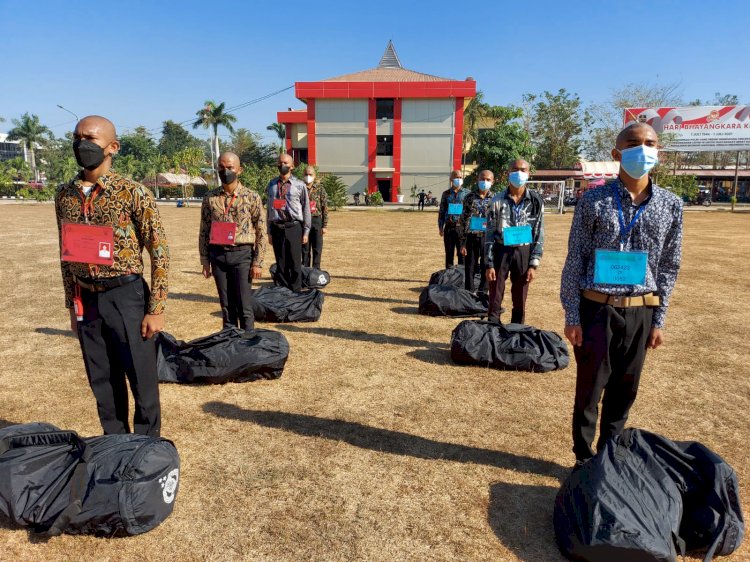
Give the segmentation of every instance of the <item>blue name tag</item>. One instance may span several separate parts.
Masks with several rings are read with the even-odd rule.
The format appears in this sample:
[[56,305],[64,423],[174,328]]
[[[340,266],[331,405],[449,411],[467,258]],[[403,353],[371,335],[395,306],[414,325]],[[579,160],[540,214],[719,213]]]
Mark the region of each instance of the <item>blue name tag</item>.
[[645,284],[648,258],[648,251],[621,251],[601,249],[595,249],[594,283],[599,284],[624,285],[641,285]]
[[448,208],[448,214],[451,215],[461,215],[463,210],[463,204],[461,203],[449,203]]
[[532,230],[530,225],[521,225],[523,226],[507,227],[503,228],[503,244],[506,246],[514,246],[532,243]]
[[469,230],[473,231],[478,232],[478,231],[485,232],[487,227],[487,219],[483,217],[478,217],[472,216],[470,219],[470,223]]

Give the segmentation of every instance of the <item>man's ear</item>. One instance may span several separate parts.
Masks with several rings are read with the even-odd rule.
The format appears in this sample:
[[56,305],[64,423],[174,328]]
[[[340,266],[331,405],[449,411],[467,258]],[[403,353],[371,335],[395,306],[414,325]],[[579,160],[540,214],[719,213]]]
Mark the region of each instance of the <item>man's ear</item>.
[[113,140],[109,145],[110,151],[111,149],[110,155],[114,156],[116,154],[119,152],[121,146],[119,141],[117,140]]
[[612,149],[611,154],[612,158],[616,161],[620,161],[621,159],[621,154],[619,150],[615,148],[616,149]]

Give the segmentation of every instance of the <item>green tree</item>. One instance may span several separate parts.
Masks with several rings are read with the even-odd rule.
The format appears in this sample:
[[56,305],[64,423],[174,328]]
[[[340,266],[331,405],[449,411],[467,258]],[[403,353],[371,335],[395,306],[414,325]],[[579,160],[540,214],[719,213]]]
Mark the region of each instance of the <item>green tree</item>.
[[270,181],[279,174],[275,166],[269,165],[261,166],[251,165],[249,166],[244,166],[240,176],[240,180],[243,185],[257,192],[265,204],[267,200],[267,193],[266,189]]
[[475,96],[468,104],[464,112],[464,130],[462,144],[462,163],[465,165],[470,158],[469,154],[470,148],[478,142],[480,131],[493,128],[496,121],[504,119],[506,115],[504,106],[494,106],[484,101],[484,95],[482,91],[478,91]]
[[264,145],[261,141],[261,136],[244,128],[240,128],[233,132],[228,143],[221,143],[221,149],[231,151],[238,155],[243,165],[254,165],[262,167],[267,165],[271,165],[275,162],[276,156],[276,148],[271,145]]
[[341,178],[333,174],[324,174],[321,179],[321,186],[325,189],[328,199],[328,205],[332,210],[336,210],[346,205],[348,194],[348,190],[346,185]]
[[524,102],[532,106],[530,126],[536,150],[534,166],[539,169],[559,169],[572,168],[580,161],[583,128],[589,123],[588,113],[582,109],[580,99],[576,94],[572,94],[561,88],[556,94],[546,91],[538,96],[530,94],[524,95]]
[[275,132],[280,142],[278,148],[278,154],[281,154],[285,152],[286,126],[282,123],[274,122],[266,127],[267,130]]
[[[188,178],[200,177],[201,172],[201,168],[205,163],[205,155],[203,151],[200,147],[188,147],[176,153],[172,158],[172,164],[177,174],[187,174]],[[194,186],[188,181],[182,185],[182,193],[184,198],[192,197],[194,190]]]
[[201,141],[188,132],[181,124],[168,120],[163,122],[162,134],[158,144],[158,151],[163,155],[170,159],[177,153],[187,148],[202,147]]
[[28,182],[32,176],[31,170],[27,162],[21,157],[17,157],[4,161],[0,161],[0,195],[4,195],[11,196],[16,195],[20,184],[24,184]]
[[234,132],[232,123],[236,122],[236,116],[225,112],[225,102],[218,104],[212,100],[205,100],[203,108],[196,112],[197,119],[193,123],[193,128],[203,127],[205,129],[210,129],[211,133],[212,161],[212,166],[216,171],[219,154],[218,133],[219,126],[226,128],[230,133]]
[[119,139],[121,145],[119,153],[114,162],[114,166],[117,171],[137,181],[142,181],[153,172],[154,162],[158,155],[158,147],[145,128],[139,126],[133,133],[121,136]]
[[63,138],[52,138],[39,153],[40,168],[45,174],[49,186],[56,186],[63,183],[71,181],[79,171],[79,167],[75,159],[73,151],[73,140],[72,133],[68,131]]
[[20,119],[13,119],[14,128],[9,131],[8,136],[8,140],[21,140],[26,146],[30,154],[30,166],[34,179],[38,180],[39,176],[36,164],[35,153],[36,144],[44,145],[52,134],[49,128],[41,124],[38,116],[24,113]]

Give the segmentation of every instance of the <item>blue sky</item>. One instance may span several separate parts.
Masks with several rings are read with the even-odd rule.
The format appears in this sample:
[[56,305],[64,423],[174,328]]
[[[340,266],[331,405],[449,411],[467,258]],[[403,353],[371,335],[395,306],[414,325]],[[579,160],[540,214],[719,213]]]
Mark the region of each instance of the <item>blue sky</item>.
[[[158,132],[163,120],[188,121],[208,98],[237,105],[292,85],[296,81],[312,81],[376,66],[390,38],[405,68],[458,79],[473,77],[489,102],[497,104],[519,103],[523,93],[564,88],[579,94],[586,103],[605,102],[611,91],[629,82],[680,83],[685,99],[711,99],[715,92],[738,94],[741,101],[750,102],[750,3],[745,0],[707,2],[694,0],[472,2],[416,1],[345,2],[157,1],[0,0],[0,35],[4,55],[0,68],[0,115],[9,121],[0,125],[3,132],[24,112],[36,113],[58,136],[73,127],[72,117],[57,107],[59,103],[81,116],[97,112],[112,119],[121,133],[141,124]],[[276,110],[303,107],[290,91],[237,111],[237,125],[263,134],[267,141],[275,137],[264,128],[276,119]]]

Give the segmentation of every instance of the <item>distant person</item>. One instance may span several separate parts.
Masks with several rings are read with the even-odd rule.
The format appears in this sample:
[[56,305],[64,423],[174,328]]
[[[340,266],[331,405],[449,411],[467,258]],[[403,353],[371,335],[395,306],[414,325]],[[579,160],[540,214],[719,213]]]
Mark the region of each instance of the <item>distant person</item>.
[[311,266],[316,269],[320,269],[324,237],[327,232],[328,218],[328,202],[326,190],[316,181],[316,172],[314,166],[306,166],[304,180],[308,195],[311,217],[311,226],[308,243],[303,246],[302,265],[307,267]]
[[428,191],[426,198],[426,204],[431,205],[433,204],[434,200],[434,199],[433,195],[431,191]]
[[625,128],[618,134],[611,158],[620,161],[619,177],[611,183],[586,191],[577,205],[570,231],[567,256],[562,274],[560,295],[565,314],[565,335],[574,347],[577,367],[577,374],[572,427],[574,452],[577,467],[594,455],[593,442],[596,431],[599,402],[603,395],[598,450],[612,437],[622,432],[636,397],[647,348],[657,349],[663,342],[663,329],[669,301],[680,268],[683,218],[682,203],[678,197],[653,183],[648,174],[658,162],[658,137],[653,128],[645,123],[634,123]]
[[418,194],[418,210],[423,211],[425,206],[425,200],[427,196],[424,191],[425,190],[421,190]]
[[457,256],[458,265],[463,265],[463,257],[460,252],[460,238],[458,230],[458,222],[463,210],[463,201],[470,191],[462,188],[463,182],[463,173],[459,170],[453,170],[450,175],[450,187],[442,194],[438,216],[439,235],[444,238],[445,264],[446,269],[452,267],[454,263],[454,256]]
[[486,275],[490,285],[488,319],[499,323],[507,278],[510,277],[512,304],[511,323],[523,324],[525,320],[525,308],[529,285],[535,277],[543,252],[544,230],[543,224],[544,212],[543,200],[539,194],[524,187],[529,177],[529,163],[522,159],[518,159],[511,163],[508,174],[509,187],[492,198],[486,241],[485,254],[487,265]]
[[308,243],[311,224],[310,206],[307,189],[302,181],[293,176],[293,159],[288,153],[280,154],[277,161],[279,176],[270,181],[267,187],[267,204],[269,240],[273,247],[277,266],[277,271],[281,284],[296,292],[300,291],[302,287],[301,263],[302,259],[302,246]]
[[213,276],[219,297],[224,327],[237,326],[245,330],[252,330],[254,326],[254,314],[252,304],[252,280],[260,278],[266,243],[266,225],[265,212],[260,195],[240,183],[239,176],[242,170],[239,157],[231,152],[225,152],[219,157],[218,170],[221,186],[207,193],[202,202],[199,236],[199,252],[203,276],[207,278]]
[[[459,221],[459,232],[461,247],[461,254],[464,258],[465,276],[465,289],[471,292],[477,291],[482,292],[486,285],[485,237],[490,204],[490,190],[494,182],[494,174],[489,170],[484,170],[478,175],[477,190],[470,193],[464,198],[463,212]],[[474,278],[476,273],[480,273],[480,280],[479,287],[475,287]]]
[[[123,177],[111,169],[113,156],[121,149],[113,123],[104,117],[88,116],[78,121],[73,134],[73,150],[77,163],[82,169],[70,183],[61,185],[55,194],[55,207],[61,247],[61,265],[66,306],[70,311],[70,328],[78,337],[89,382],[95,398],[100,422],[105,434],[122,434],[130,432],[128,384],[132,392],[135,406],[133,421],[133,432],[156,437],[160,435],[161,417],[157,371],[155,334],[163,330],[168,286],[169,254],[166,237],[154,197],[143,185]],[[143,248],[150,253],[151,287],[143,280]]]

